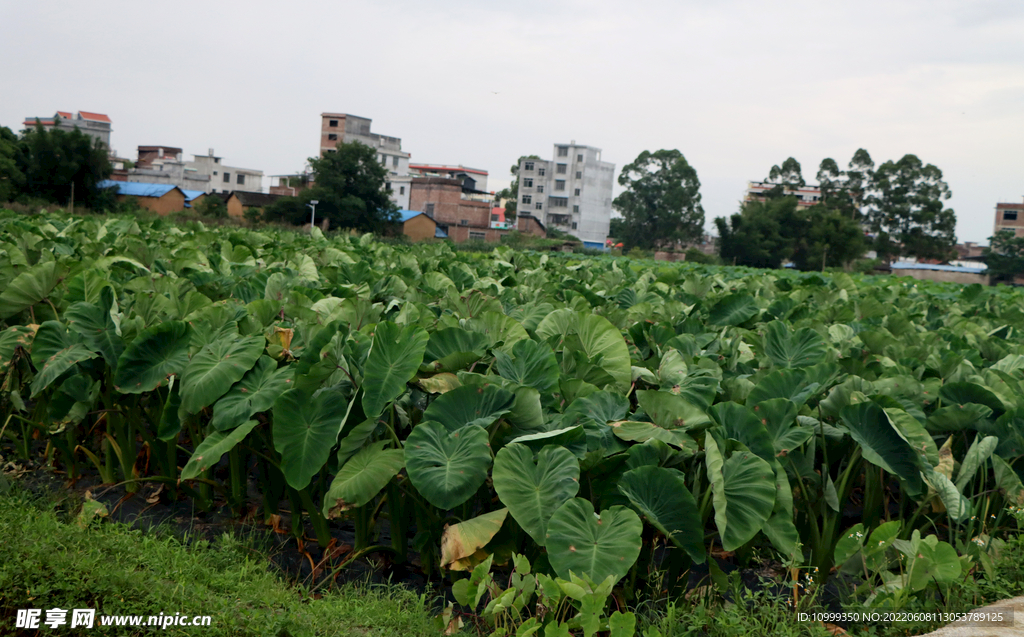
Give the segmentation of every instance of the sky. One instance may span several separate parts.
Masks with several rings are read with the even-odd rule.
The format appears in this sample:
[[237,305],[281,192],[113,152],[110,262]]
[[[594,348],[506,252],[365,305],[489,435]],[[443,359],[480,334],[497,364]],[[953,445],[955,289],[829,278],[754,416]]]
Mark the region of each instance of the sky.
[[563,0],[504,2],[375,0],[265,2],[260,0],[157,3],[105,0],[77,3],[38,1],[0,3],[0,124],[17,130],[26,116],[49,116],[58,110],[101,112],[113,119],[112,147],[132,159],[137,145],[169,145],[200,155],[212,148],[229,165],[259,169],[269,175],[297,172],[318,151],[320,112],[344,112],[372,118],[374,132],[399,138],[414,162],[457,164],[489,170],[489,190],[507,186],[510,166],[523,154],[551,157],[553,144],[573,141],[603,149],[603,159],[621,168],[645,150],[679,149],[698,173],[706,221],[736,212],[747,181],[764,179],[773,165],[795,156],[811,183],[821,160],[829,156],[844,167],[858,148],[866,148],[877,164],[911,154],[940,168],[952,192],[959,240],[985,243],[992,233],[995,203],[1024,201],[1024,3],[1019,0],[863,0],[859,2],[707,0]]

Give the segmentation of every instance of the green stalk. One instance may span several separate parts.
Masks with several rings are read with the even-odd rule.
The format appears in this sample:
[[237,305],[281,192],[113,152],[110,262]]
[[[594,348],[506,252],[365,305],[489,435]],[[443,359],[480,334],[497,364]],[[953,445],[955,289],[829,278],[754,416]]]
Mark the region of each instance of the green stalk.
[[229,451],[229,461],[231,500],[232,507],[236,515],[240,515],[244,509],[244,505],[246,497],[247,485],[245,466],[245,458],[242,454],[240,449],[237,445]]
[[404,564],[407,560],[408,549],[407,534],[407,523],[403,501],[399,487],[392,481],[386,486],[386,492],[392,544],[395,554],[394,560],[396,564]]
[[[330,542],[331,538],[329,527],[327,521],[323,516],[319,508],[314,502],[310,493],[310,487],[308,486],[298,492],[301,500],[306,510],[310,517],[318,543],[321,548],[326,548]],[[359,507],[362,509],[367,507]],[[362,547],[357,546],[357,549]]]
[[301,539],[303,534],[303,525],[302,518],[303,508],[300,497],[297,491],[290,487],[286,487],[287,492],[291,507],[291,513],[292,533],[297,539]]
[[355,543],[354,550],[358,551],[369,546],[370,542],[372,516],[371,505],[369,503],[353,510],[353,519],[355,527]]

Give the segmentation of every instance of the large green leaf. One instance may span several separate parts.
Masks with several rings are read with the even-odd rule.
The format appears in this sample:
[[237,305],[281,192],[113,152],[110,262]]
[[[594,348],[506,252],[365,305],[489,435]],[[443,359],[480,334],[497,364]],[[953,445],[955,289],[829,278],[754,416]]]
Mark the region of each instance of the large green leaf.
[[618,488],[648,522],[666,536],[675,546],[686,551],[696,563],[703,563],[706,558],[700,514],[693,496],[686,487],[682,473],[674,469],[668,469],[655,466],[643,466],[627,472],[619,479]]
[[720,425],[727,438],[738,441],[755,454],[767,462],[772,462],[777,453],[772,443],[772,439],[763,419],[758,418],[753,411],[744,406],[729,401],[715,404],[711,410],[711,414]]
[[970,403],[975,403],[987,406],[994,411],[997,415],[1008,409],[1012,409],[1012,405],[1007,405],[989,388],[979,384],[970,382],[952,382],[943,384],[940,391],[940,396],[944,402],[956,405],[964,405]]
[[559,374],[558,363],[554,353],[547,344],[526,339],[516,342],[511,349],[512,356],[500,351],[495,352],[495,368],[499,375],[506,379],[521,385],[532,387],[542,392],[546,392],[557,386]]
[[653,423],[637,421],[622,421],[610,424],[613,434],[618,438],[625,441],[645,443],[649,440],[654,439],[676,447],[691,454],[697,451],[696,441],[687,434],[685,430],[678,429],[674,430],[665,429]]
[[64,324],[57,321],[47,321],[39,327],[32,345],[32,360],[38,371],[32,382],[32,398],[37,395],[70,370],[76,367],[78,363],[94,358],[98,355],[81,343],[81,337],[76,334],[70,334]]
[[626,507],[614,506],[596,515],[593,505],[587,500],[576,498],[564,503],[552,516],[548,525],[546,546],[549,562],[559,576],[564,579],[570,579],[570,573],[584,575],[597,582],[601,582],[610,576],[617,581],[627,574],[639,555],[641,544],[642,523],[636,513]]
[[724,297],[710,309],[708,321],[711,325],[730,326],[737,326],[756,316],[759,310],[753,297],[745,293],[736,293]]
[[514,443],[504,446],[496,455],[492,474],[494,487],[503,505],[507,507],[518,524],[541,546],[545,545],[548,522],[555,510],[578,493],[580,469],[578,460],[567,449],[550,445],[543,448],[535,457],[533,451],[524,445]]
[[254,366],[266,347],[266,338],[262,334],[248,337],[220,339],[203,347],[192,359],[183,372],[181,389],[182,407],[186,412],[194,414],[213,403],[222,396]]
[[188,363],[188,355],[191,337],[191,327],[183,321],[166,321],[144,330],[131,342],[118,360],[117,371],[114,378],[115,387],[120,393],[135,394],[151,391],[165,384],[168,376],[181,374]]
[[276,400],[283,392],[292,387],[292,370],[289,366],[278,368],[277,361],[263,354],[252,369],[222,397],[215,403],[211,423],[215,430],[222,431],[230,429],[249,419],[253,415],[270,409]]
[[754,405],[775,398],[785,398],[790,400],[799,407],[819,388],[818,383],[807,382],[804,371],[792,369],[776,369],[763,376],[747,396],[746,405]]
[[631,386],[632,375],[629,351],[623,336],[606,318],[595,314],[584,314],[567,309],[562,309],[549,314],[538,326],[536,332],[539,337],[545,340],[559,334],[563,340],[570,334],[578,335],[582,353],[591,361],[599,361],[599,367],[612,378],[616,389],[625,392]]
[[304,489],[325,464],[332,448],[336,444],[347,414],[348,404],[342,394],[336,391],[326,390],[314,396],[307,390],[297,388],[282,393],[275,402],[273,409],[273,436],[275,449],[282,455],[282,471],[289,485],[298,490]]
[[783,321],[772,321],[766,325],[765,346],[765,352],[775,366],[783,368],[797,368],[810,366],[822,362],[826,354],[826,349],[824,341],[820,335],[811,328],[805,327],[792,332]]
[[689,430],[700,429],[711,423],[711,419],[703,410],[687,401],[683,397],[667,391],[653,390],[641,390],[636,392],[638,402],[645,412],[657,425],[666,429],[676,429]]
[[447,510],[459,505],[469,499],[485,481],[491,462],[491,456],[486,429],[472,424],[452,430],[440,423],[425,421],[414,427],[405,442],[406,465],[410,480],[423,497],[437,507]]
[[873,402],[864,402],[845,407],[841,411],[841,418],[848,428],[852,437],[860,446],[863,457],[871,463],[901,478],[905,483],[909,492],[914,496],[922,492],[922,483],[916,454],[910,445],[891,424],[883,409]]
[[472,569],[472,557],[492,540],[501,528],[508,514],[508,510],[504,508],[446,527],[442,536],[441,551],[441,566],[456,571],[463,571]]
[[955,481],[956,489],[962,492],[969,482],[992,455],[1000,440],[992,435],[982,438],[976,438],[966,453]]
[[774,509],[776,493],[775,478],[771,466],[750,451],[737,451],[726,459],[712,433],[708,432],[705,439],[706,466],[713,493],[716,523],[723,549],[729,551],[737,549],[751,540],[766,522]]
[[439,422],[452,431],[464,427],[476,425],[486,428],[499,418],[511,411],[515,400],[515,394],[492,384],[483,385],[466,385],[447,392],[437,397],[424,412],[424,419]]
[[766,428],[771,439],[776,455],[785,455],[801,446],[811,438],[815,433],[813,429],[797,424],[797,407],[793,402],[785,398],[775,398],[760,403],[755,406],[755,412]]
[[61,270],[55,260],[35,265],[15,277],[0,294],[0,319],[5,319],[31,307],[47,298],[61,278]]
[[118,360],[125,347],[119,332],[119,328],[111,315],[114,300],[112,287],[106,286],[100,290],[100,305],[82,302],[71,305],[64,314],[64,318],[69,328],[81,335],[84,342],[89,348],[101,354],[112,371],[116,371]]
[[214,432],[207,436],[199,445],[183,469],[180,476],[182,480],[188,480],[196,478],[203,472],[217,464],[224,455],[232,449],[248,435],[259,423],[250,419],[229,432]]
[[405,462],[403,449],[382,449],[389,441],[380,441],[364,448],[350,458],[335,476],[324,499],[323,515],[328,518],[332,518],[345,511],[365,505],[373,499],[403,467]]
[[450,372],[463,369],[477,361],[484,355],[487,345],[487,340],[485,336],[477,332],[473,332],[460,328],[447,328],[431,333],[424,354],[424,362],[420,367],[420,371],[429,372]]
[[13,359],[16,349],[21,348],[27,352],[31,351],[33,342],[39,326],[31,326],[17,325],[8,328],[0,333],[0,373],[5,372]]
[[628,412],[629,408],[629,400],[621,395],[606,391],[600,391],[575,400],[565,409],[565,415],[577,414],[588,417],[601,424],[623,420]]
[[370,418],[377,418],[388,404],[405,392],[406,383],[414,377],[422,361],[429,337],[426,331],[416,325],[408,325],[404,329],[390,322],[383,322],[375,326],[372,345],[365,366],[362,404],[365,414]]

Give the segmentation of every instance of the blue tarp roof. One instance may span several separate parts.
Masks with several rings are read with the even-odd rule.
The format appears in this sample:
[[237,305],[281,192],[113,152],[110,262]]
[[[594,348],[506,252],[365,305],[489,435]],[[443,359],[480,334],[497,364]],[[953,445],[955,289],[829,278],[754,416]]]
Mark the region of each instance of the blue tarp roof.
[[98,185],[99,189],[116,188],[118,195],[142,197],[160,197],[177,187],[173,185],[129,182],[125,182],[110,180],[103,180]]
[[977,274],[983,273],[987,270],[987,266],[971,267],[931,264],[909,263],[893,263],[890,268],[895,269],[933,270]]

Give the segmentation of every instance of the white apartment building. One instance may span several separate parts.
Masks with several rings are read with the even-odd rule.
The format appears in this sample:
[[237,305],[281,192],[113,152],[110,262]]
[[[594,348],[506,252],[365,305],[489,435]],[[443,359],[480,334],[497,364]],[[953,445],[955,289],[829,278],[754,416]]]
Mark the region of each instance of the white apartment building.
[[322,113],[322,122],[320,140],[320,155],[335,151],[338,143],[359,142],[376,149],[379,162],[388,169],[388,177],[385,187],[389,192],[391,200],[401,209],[408,209],[412,176],[410,175],[409,162],[410,154],[402,151],[400,138],[386,136],[371,132],[371,119],[343,113]]
[[214,155],[214,150],[210,148],[208,155],[193,155],[194,160],[186,163],[187,167],[194,170],[198,175],[208,176],[210,188],[207,192],[220,193],[229,193],[235,191],[263,193],[263,171],[257,170],[227,166],[221,163],[222,158]]
[[522,159],[518,174],[519,184],[517,209],[541,219],[546,226],[553,227],[578,237],[587,247],[604,248],[608,235],[612,206],[612,193],[615,165],[601,160],[601,149],[573,143],[555,144],[552,161]]

